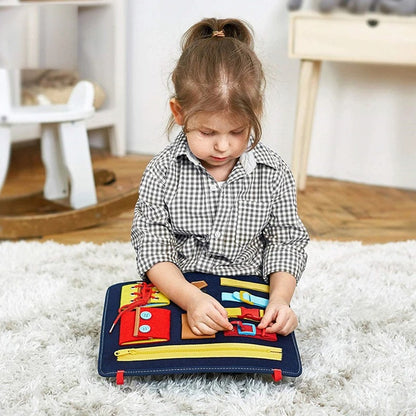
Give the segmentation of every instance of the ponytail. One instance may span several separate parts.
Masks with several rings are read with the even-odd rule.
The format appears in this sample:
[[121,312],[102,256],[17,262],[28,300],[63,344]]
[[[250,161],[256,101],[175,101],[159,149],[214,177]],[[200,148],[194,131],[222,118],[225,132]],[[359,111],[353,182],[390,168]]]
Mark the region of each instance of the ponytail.
[[251,27],[237,19],[223,19],[207,18],[195,24],[186,31],[182,38],[181,46],[183,51],[189,47],[194,42],[203,39],[215,37],[215,33],[223,33],[224,37],[233,38],[247,45],[251,50],[253,47],[253,34]]
[[[262,66],[253,49],[253,33],[251,28],[245,23],[237,19],[221,19],[209,18],[198,22],[186,31],[181,41],[182,54],[172,74],[172,80],[175,91],[174,97],[182,109],[185,132],[190,118],[199,112],[211,112],[222,111],[229,112],[233,117],[247,121],[250,125],[254,138],[253,148],[261,138],[261,129],[260,120],[263,110],[263,94],[265,81]],[[172,116],[168,126],[168,132],[172,129],[175,123]]]

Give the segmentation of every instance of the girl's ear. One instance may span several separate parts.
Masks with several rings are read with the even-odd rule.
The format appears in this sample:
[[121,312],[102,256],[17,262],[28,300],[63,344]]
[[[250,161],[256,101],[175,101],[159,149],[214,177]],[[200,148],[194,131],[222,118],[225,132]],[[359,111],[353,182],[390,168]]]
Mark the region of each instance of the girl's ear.
[[175,98],[172,98],[170,101],[170,108],[176,123],[181,126],[183,126],[184,122],[183,123],[184,119],[181,106],[179,104]]

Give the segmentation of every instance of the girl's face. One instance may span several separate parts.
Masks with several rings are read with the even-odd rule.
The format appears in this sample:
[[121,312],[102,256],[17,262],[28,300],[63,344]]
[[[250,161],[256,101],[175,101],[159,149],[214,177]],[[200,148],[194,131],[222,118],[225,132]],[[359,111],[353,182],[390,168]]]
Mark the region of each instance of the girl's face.
[[188,122],[187,131],[186,135],[189,147],[192,152],[211,175],[218,181],[225,181],[241,155],[247,150],[249,140],[250,126],[245,122],[237,119],[228,113],[224,112],[213,113],[209,112],[201,112],[190,118]]

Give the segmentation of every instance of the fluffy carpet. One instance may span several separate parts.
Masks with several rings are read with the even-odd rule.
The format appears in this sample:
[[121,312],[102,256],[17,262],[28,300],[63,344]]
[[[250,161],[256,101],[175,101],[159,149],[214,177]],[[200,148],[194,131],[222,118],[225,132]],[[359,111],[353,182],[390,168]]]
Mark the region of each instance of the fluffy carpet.
[[273,383],[268,376],[224,375],[207,375],[127,378],[124,386],[116,386],[114,379],[101,378],[97,372],[97,357],[102,310],[106,288],[111,284],[136,279],[133,251],[128,243],[61,245],[54,243],[0,242],[0,319],[2,331],[0,337],[0,372],[2,379],[0,390],[0,415],[7,415],[239,415],[377,415],[416,415],[416,241],[409,242],[364,246],[359,243],[312,242],[308,248],[309,258],[307,269],[297,289],[292,305],[299,315],[300,321],[297,337],[303,363],[303,375],[296,379],[285,379],[280,383]]

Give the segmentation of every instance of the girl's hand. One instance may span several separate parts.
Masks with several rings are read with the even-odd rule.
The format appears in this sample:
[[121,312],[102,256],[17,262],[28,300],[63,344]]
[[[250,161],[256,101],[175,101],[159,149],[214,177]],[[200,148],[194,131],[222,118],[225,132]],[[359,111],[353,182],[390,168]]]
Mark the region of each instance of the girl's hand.
[[188,305],[187,310],[187,315],[188,323],[192,331],[196,335],[212,335],[219,331],[232,330],[233,328],[232,324],[228,321],[228,316],[224,307],[215,299],[211,296],[200,291],[200,294],[193,299]]
[[[168,262],[162,262],[156,264],[148,270],[147,275],[153,284],[172,301],[183,309],[187,311],[188,322],[191,329],[196,335],[212,335],[221,330],[232,330],[232,325],[228,320],[227,312],[221,304],[211,296],[206,294],[186,280],[180,270],[175,264]],[[168,280],[165,276],[169,276]]]
[[283,335],[287,335],[294,331],[298,325],[298,320],[296,315],[291,308],[287,304],[276,302],[271,301],[266,308],[264,315],[261,321],[258,326],[259,329],[266,329],[266,333],[277,333]]
[[269,302],[267,306],[263,317],[258,327],[260,329],[266,329],[266,333],[277,333],[283,335],[287,335],[294,331],[298,325],[298,320],[296,315],[290,307],[289,305],[296,286],[296,278],[287,272],[277,272],[270,275],[270,289]]

